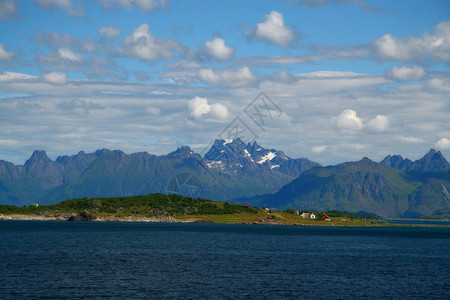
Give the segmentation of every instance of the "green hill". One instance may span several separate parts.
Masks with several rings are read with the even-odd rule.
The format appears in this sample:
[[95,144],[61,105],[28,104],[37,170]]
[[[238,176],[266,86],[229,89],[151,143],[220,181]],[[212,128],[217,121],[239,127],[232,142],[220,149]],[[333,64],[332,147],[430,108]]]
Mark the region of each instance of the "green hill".
[[0,213],[9,214],[17,213],[21,214],[58,213],[80,213],[84,211],[88,211],[97,215],[102,215],[131,216],[135,215],[144,216],[173,216],[182,215],[231,214],[244,212],[249,213],[256,213],[258,209],[251,208],[236,204],[218,202],[176,195],[154,194],[129,197],[105,198],[93,198],[73,199],[67,200],[55,205],[21,207],[5,205],[0,205]]
[[277,193],[258,196],[246,200],[250,203],[256,205],[265,205],[279,209],[291,208],[298,209],[335,210],[351,212],[363,212],[372,213],[386,218],[401,217],[427,217],[446,209],[450,206],[450,171],[433,173],[407,172],[382,165],[365,158],[360,161],[340,164],[336,166],[314,168],[305,172],[296,179],[281,189]]

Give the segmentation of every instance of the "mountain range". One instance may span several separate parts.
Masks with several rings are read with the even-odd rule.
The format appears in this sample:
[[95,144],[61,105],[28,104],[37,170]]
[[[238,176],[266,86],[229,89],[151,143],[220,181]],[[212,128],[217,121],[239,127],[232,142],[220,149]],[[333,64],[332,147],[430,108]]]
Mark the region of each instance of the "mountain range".
[[217,140],[203,157],[185,145],[166,155],[153,155],[146,152],[126,154],[121,151],[98,150],[93,153],[80,152],[72,156],[60,156],[53,162],[44,151],[35,151],[23,166],[0,160],[0,204],[23,206],[35,202],[41,204],[54,204],[70,198],[101,197],[118,197],[159,193],[178,194],[214,200],[262,206],[279,209],[292,208],[296,209],[335,210],[370,213],[385,217],[395,217],[448,216],[450,203],[450,165],[441,153],[432,149],[422,158],[413,162],[398,155],[389,155],[379,163],[364,158],[359,161],[324,167],[305,158],[294,159],[287,156],[280,150],[266,149],[256,143],[244,143],[241,139],[229,140]]
[[440,152],[431,149],[424,157],[413,162],[400,156],[388,156],[379,163],[374,162],[367,158],[354,162],[348,162],[333,166],[314,168],[304,172],[297,178],[282,188],[276,193],[238,199],[239,201],[256,205],[263,205],[280,209],[291,208],[301,209],[338,210],[352,212],[375,214],[385,218],[407,217],[411,218],[422,217],[449,217],[450,197],[450,165]]
[[255,141],[252,145],[237,139],[232,141],[216,140],[204,159],[185,145],[166,155],[157,156],[144,152],[127,155],[121,151],[99,150],[93,153],[80,152],[72,156],[60,156],[53,162],[44,151],[34,151],[31,157],[22,165],[17,165],[4,161],[0,161],[0,204],[25,205],[36,202],[40,204],[54,204],[70,198],[99,197],[114,197],[140,195],[152,193],[174,193],[214,200],[223,201],[245,196],[250,197],[258,194],[275,192],[294,179],[304,171],[320,165],[307,159],[293,159],[286,156],[283,152],[261,147]]

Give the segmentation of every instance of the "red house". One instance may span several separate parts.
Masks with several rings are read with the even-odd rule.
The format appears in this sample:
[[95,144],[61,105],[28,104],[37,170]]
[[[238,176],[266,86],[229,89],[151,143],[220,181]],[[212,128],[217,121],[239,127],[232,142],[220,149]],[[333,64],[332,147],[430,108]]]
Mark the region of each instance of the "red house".
[[330,217],[329,217],[325,214],[323,214],[323,220],[330,221],[331,221]]

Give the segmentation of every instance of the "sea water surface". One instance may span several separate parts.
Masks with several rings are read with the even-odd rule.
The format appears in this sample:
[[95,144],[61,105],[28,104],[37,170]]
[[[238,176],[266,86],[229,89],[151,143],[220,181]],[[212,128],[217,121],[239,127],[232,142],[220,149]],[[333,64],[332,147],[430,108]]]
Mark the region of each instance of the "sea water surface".
[[380,299],[403,298],[449,299],[450,291],[450,228],[407,227],[325,227],[201,224],[66,222],[0,221],[0,299],[78,299],[82,298],[135,299],[300,299],[313,297],[320,299],[350,299],[361,298]]

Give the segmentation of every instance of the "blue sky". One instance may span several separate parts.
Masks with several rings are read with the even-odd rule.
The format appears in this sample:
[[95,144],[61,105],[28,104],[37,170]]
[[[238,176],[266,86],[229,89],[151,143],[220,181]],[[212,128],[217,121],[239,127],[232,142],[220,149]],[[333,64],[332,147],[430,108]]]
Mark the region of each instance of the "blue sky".
[[[143,151],[162,155],[185,143],[200,153],[216,138],[223,136],[223,130],[237,118],[254,131],[257,140],[262,146],[284,150],[290,157],[307,157],[326,165],[366,157],[379,160],[389,153],[417,159],[434,146],[450,158],[450,101],[450,1],[289,0],[263,1],[89,0],[45,0],[25,1],[1,0],[0,5],[0,158],[22,165],[34,149],[44,149],[53,160],[59,155],[74,154],[81,150],[94,151],[99,148],[119,149],[129,153]],[[263,128],[254,123],[244,110],[260,92],[265,92],[280,109],[269,118]]]

